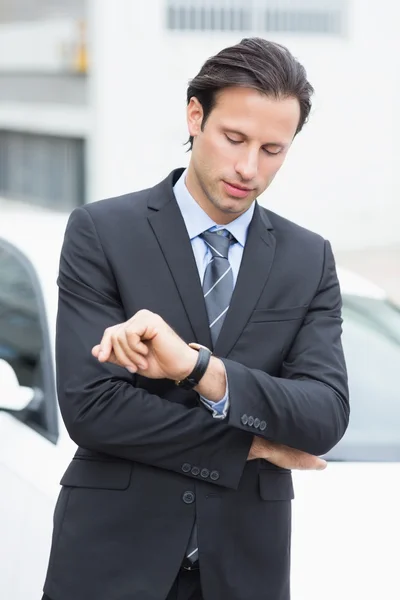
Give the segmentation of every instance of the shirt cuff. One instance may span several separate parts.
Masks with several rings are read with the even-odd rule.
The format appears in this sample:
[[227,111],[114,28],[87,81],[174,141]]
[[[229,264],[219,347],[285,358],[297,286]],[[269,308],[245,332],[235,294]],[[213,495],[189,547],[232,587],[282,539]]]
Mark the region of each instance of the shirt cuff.
[[229,405],[229,396],[226,394],[223,399],[216,403],[214,403],[201,396],[200,395],[200,400],[207,409],[211,411],[214,418],[219,419],[225,419],[228,413]]

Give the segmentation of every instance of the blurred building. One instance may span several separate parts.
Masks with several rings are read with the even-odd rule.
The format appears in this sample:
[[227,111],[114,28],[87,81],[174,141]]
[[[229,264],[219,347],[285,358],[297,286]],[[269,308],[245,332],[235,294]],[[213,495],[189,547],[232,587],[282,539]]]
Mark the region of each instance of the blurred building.
[[0,0],[0,195],[70,210],[79,204],[154,184],[174,167],[186,164],[185,98],[187,83],[208,56],[248,35],[258,35],[283,43],[304,63],[316,93],[311,119],[295,142],[284,168],[261,200],[268,207],[331,238],[335,247],[344,250],[400,243],[400,181],[398,177],[400,120],[398,108],[400,38],[398,32],[400,4],[392,0],[369,2],[362,0],[115,0]]
[[85,154],[85,144],[88,133],[88,113],[86,64],[83,50],[84,42],[85,0],[0,0],[0,194],[10,198],[21,198],[36,203],[53,206],[59,209],[67,209],[84,201],[86,196],[87,162]]

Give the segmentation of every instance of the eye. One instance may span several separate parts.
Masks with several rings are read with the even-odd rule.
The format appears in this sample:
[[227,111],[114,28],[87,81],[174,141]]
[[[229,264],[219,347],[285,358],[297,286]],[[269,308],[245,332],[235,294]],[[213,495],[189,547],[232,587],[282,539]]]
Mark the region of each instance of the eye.
[[275,156],[281,153],[281,149],[279,149],[276,151],[271,151],[264,147],[263,146],[263,151],[270,156]]
[[225,134],[226,139],[232,144],[235,145],[242,143],[242,141],[240,140],[235,140],[231,138],[227,135]]

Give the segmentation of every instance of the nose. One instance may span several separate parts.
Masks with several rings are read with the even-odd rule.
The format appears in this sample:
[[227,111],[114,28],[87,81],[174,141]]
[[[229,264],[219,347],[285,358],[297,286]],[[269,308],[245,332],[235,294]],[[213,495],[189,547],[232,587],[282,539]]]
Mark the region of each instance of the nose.
[[236,164],[235,170],[240,176],[243,181],[249,181],[253,180],[257,176],[258,168],[258,151],[247,149],[240,157]]

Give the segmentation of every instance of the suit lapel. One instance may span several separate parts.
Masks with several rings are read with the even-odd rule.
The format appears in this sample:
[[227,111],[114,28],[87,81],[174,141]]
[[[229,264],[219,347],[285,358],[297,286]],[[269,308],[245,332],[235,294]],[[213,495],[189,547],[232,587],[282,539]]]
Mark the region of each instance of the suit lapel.
[[[173,192],[173,186],[184,170],[179,169],[172,172],[169,177],[150,190],[148,205],[150,210],[149,221],[171,273],[188,319],[188,338],[193,334],[192,341],[196,341],[208,347],[212,346],[208,320],[201,283],[191,244],[184,221]],[[235,288],[229,309],[214,351],[217,356],[227,356],[245,327],[267,282],[275,252],[275,238],[272,232],[273,228],[266,212],[256,204],[254,215],[249,227],[248,235]]]
[[266,213],[256,204],[254,215],[249,227],[248,235],[236,284],[229,309],[226,317],[214,351],[217,356],[227,356],[243,330],[266,284],[274,258],[275,248],[275,238],[271,231],[273,228]]
[[149,221],[170,270],[192,329],[193,336],[190,341],[195,341],[211,348],[211,340],[208,321],[200,279],[191,244],[184,221],[173,192],[173,185],[183,172],[183,168],[175,171],[165,180],[151,190],[148,205],[151,210]]

